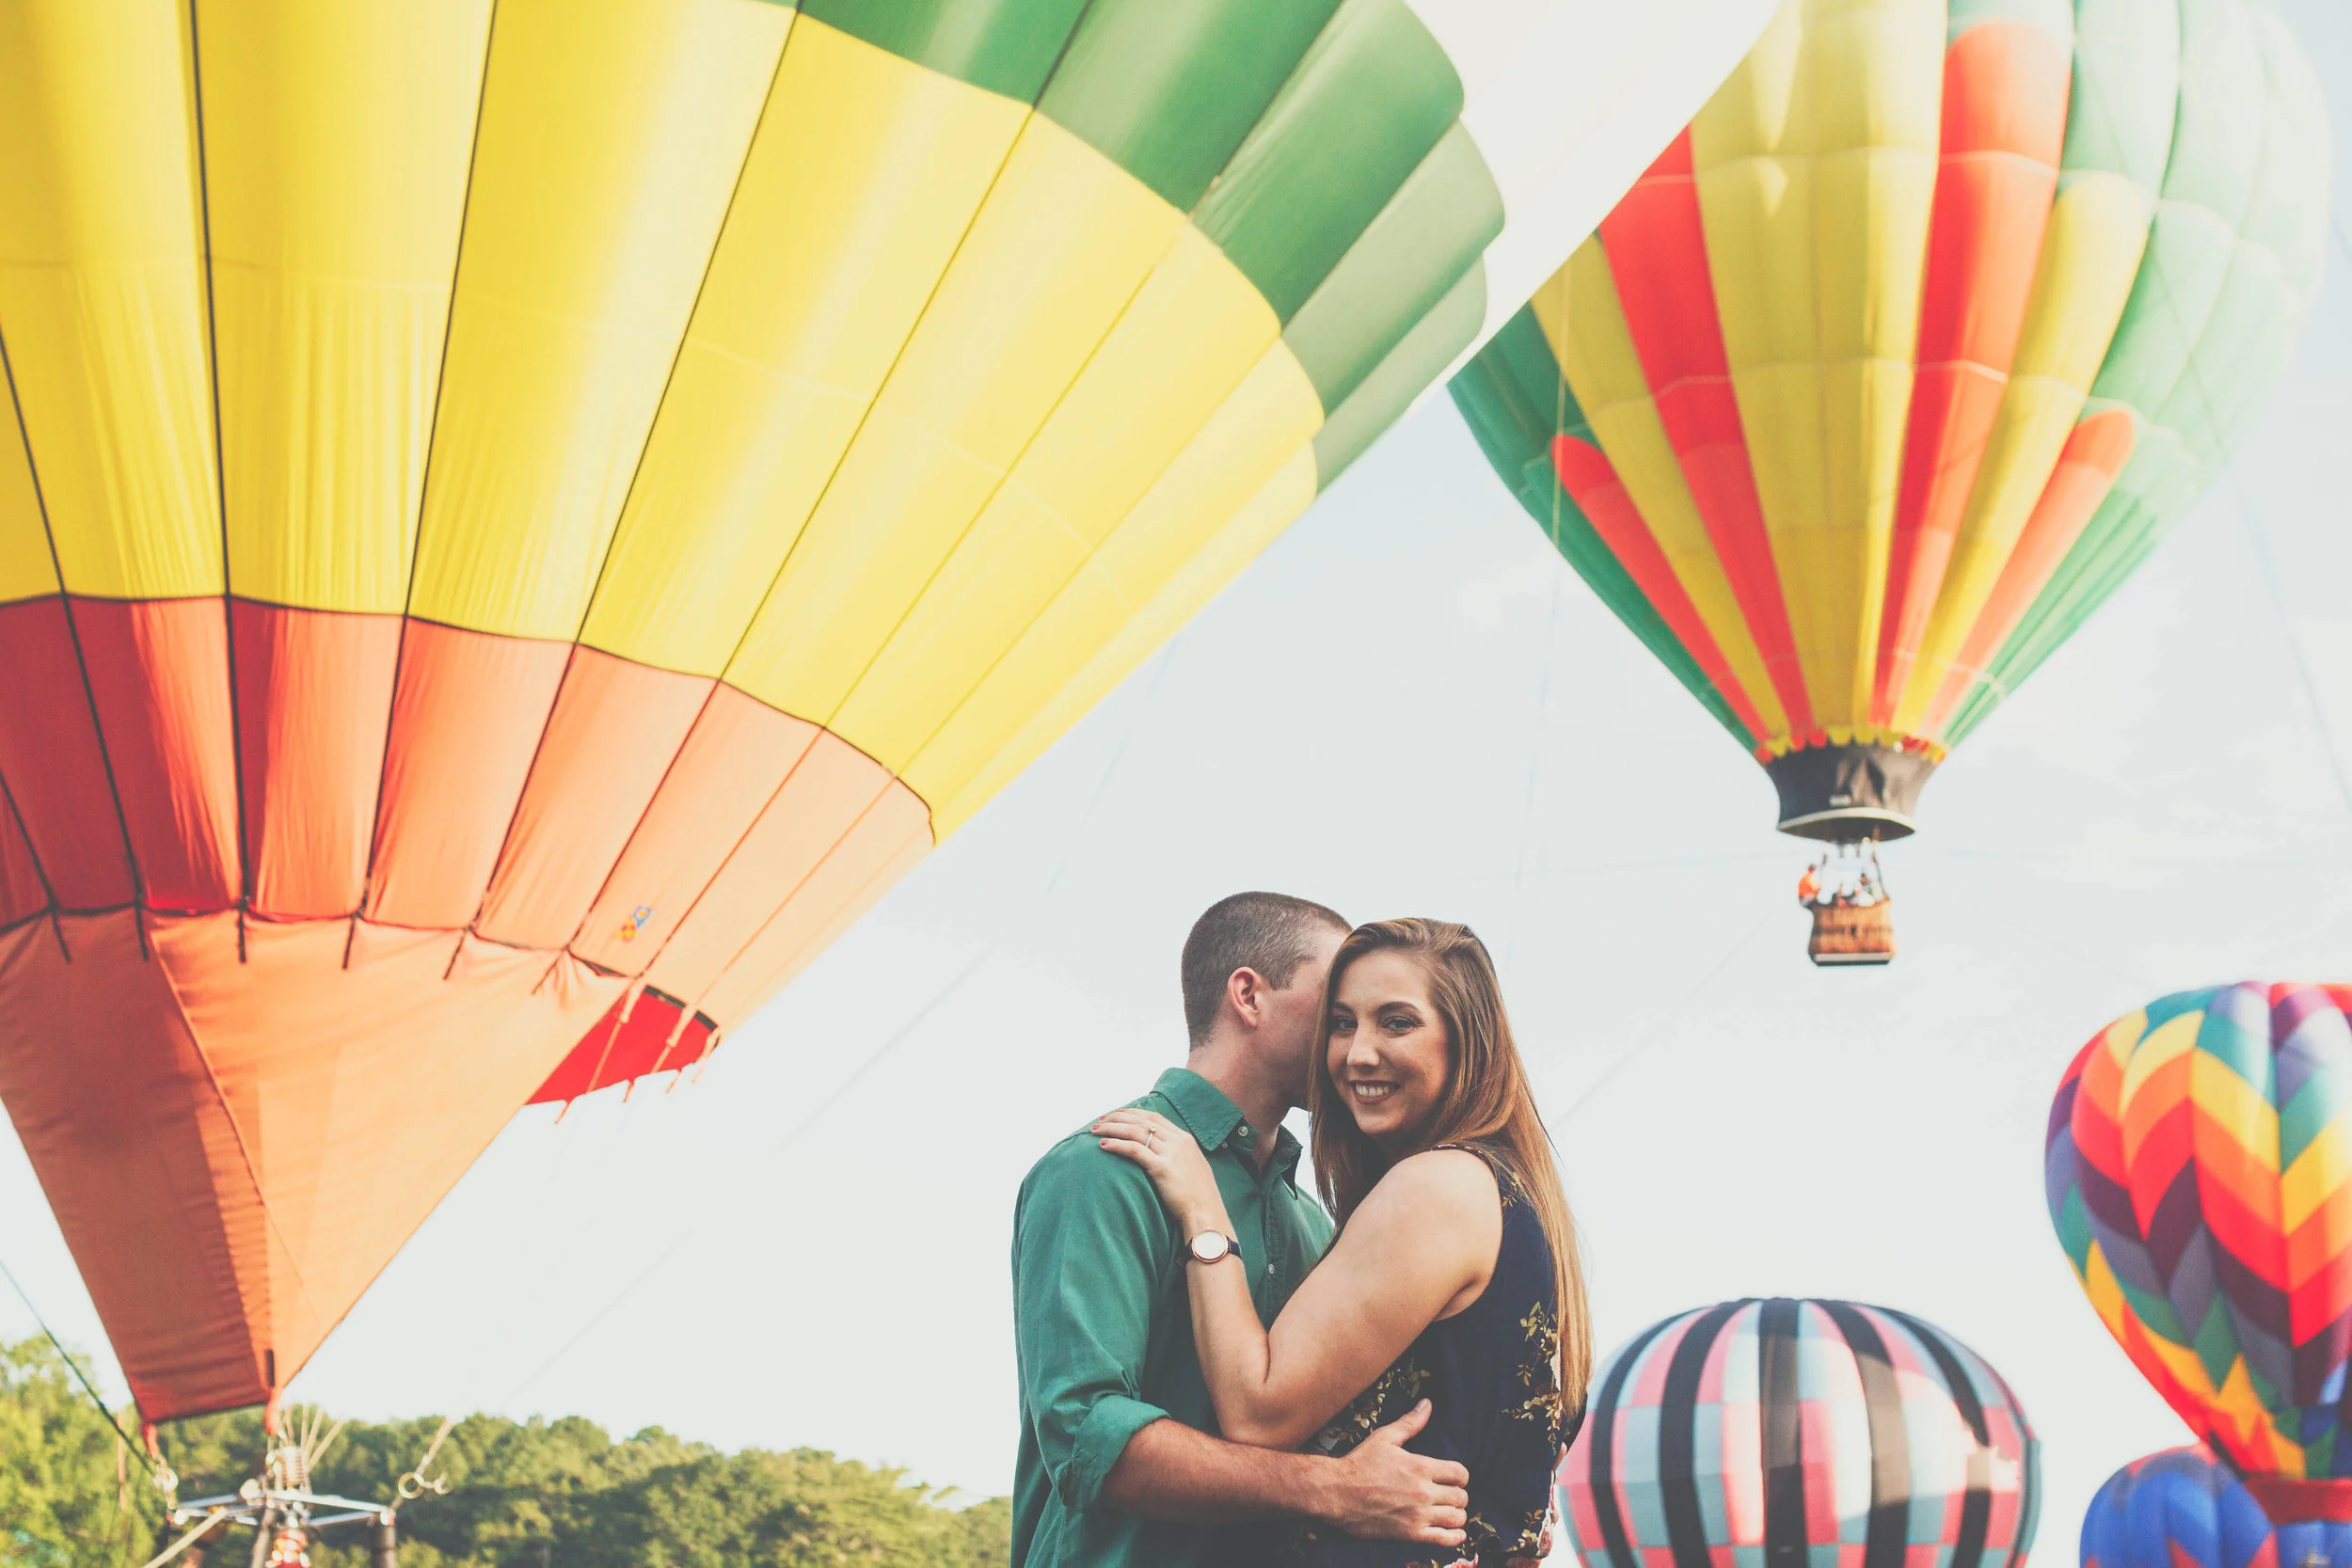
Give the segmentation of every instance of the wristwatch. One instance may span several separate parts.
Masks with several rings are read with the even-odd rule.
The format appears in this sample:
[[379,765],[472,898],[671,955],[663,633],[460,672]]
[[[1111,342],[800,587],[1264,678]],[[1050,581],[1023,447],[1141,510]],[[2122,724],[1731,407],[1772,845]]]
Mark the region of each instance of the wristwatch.
[[1228,1258],[1239,1256],[1239,1245],[1237,1240],[1213,1230],[1205,1230],[1192,1237],[1188,1244],[1191,1262],[1213,1263]]

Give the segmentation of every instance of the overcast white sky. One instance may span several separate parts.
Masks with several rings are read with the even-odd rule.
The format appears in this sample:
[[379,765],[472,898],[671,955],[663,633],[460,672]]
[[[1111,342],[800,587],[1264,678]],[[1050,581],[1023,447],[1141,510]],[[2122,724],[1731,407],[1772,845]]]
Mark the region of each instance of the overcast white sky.
[[[2083,1303],[2043,1215],[2039,1161],[2047,1099],[2069,1054],[2110,1019],[2164,991],[2236,977],[2352,978],[2352,249],[2340,218],[2326,288],[2297,360],[2226,479],[2130,585],[1943,769],[1923,797],[1923,833],[1887,854],[1903,956],[1885,972],[1813,971],[1791,892],[1804,850],[1772,831],[1773,795],[1760,772],[1588,594],[1490,475],[1447,401],[1425,404],[1181,635],[724,1047],[697,1084],[522,1115],[413,1242],[294,1389],[348,1415],[584,1413],[620,1433],[651,1424],[723,1445],[818,1446],[986,1494],[1009,1489],[1016,1438],[1006,1254],[1015,1186],[1038,1151],[1181,1056],[1176,954],[1191,918],[1224,893],[1262,885],[1323,898],[1358,919],[1411,912],[1470,920],[1495,946],[1588,1242],[1601,1344],[1683,1307],[1742,1293],[1849,1295],[1915,1310],[1973,1345],[2010,1378],[2045,1443],[2044,1561],[2069,1560],[2089,1494],[2124,1460],[2185,1439]],[[67,1338],[99,1350],[101,1330],[13,1136],[0,1130],[0,1252]],[[2352,210],[2352,17],[2337,0],[2285,0],[2337,109],[2337,210]],[[0,1339],[33,1332],[17,1302],[0,1294]]]

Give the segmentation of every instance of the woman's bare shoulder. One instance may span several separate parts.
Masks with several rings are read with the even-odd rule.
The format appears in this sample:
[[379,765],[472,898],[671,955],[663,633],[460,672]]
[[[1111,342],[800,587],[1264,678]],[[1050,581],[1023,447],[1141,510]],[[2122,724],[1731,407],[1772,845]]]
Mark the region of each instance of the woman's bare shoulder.
[[1386,1172],[1366,1197],[1360,1217],[1390,1217],[1416,1222],[1441,1219],[1471,1223],[1489,1218],[1500,1224],[1501,1194],[1491,1168],[1480,1156],[1461,1148],[1435,1148],[1409,1156]]

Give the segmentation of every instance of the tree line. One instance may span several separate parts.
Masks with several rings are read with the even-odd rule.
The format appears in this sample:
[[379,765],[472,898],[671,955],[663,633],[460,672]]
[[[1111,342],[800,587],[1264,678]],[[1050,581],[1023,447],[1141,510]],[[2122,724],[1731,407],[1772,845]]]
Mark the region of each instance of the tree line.
[[[477,1414],[454,1424],[435,1459],[450,1488],[400,1505],[401,1568],[816,1568],[852,1563],[878,1568],[993,1568],[1009,1559],[1010,1504],[1003,1497],[964,1505],[948,1491],[910,1483],[901,1470],[862,1465],[814,1449],[723,1451],[653,1428],[618,1440],[580,1417],[522,1421]],[[136,1568],[172,1540],[163,1497],[54,1349],[39,1339],[0,1347],[0,1564],[8,1568]],[[435,1435],[438,1419],[347,1424],[312,1476],[312,1490],[387,1502]],[[263,1447],[258,1411],[170,1422],[160,1436],[183,1499],[231,1492],[252,1472]],[[363,1568],[369,1560],[363,1527],[347,1527],[312,1544],[315,1568]],[[249,1536],[213,1548],[215,1562],[245,1562]]]

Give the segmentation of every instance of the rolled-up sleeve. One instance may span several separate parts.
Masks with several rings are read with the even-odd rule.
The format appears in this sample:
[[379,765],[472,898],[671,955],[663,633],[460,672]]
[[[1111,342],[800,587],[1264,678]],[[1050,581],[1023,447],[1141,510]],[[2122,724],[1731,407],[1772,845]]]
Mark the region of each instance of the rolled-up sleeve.
[[1141,1395],[1154,1296],[1172,1256],[1171,1231],[1147,1179],[1139,1169],[1079,1139],[1050,1151],[1023,1185],[1015,1217],[1013,1259],[1017,1354],[1024,1405],[1056,1496],[1073,1513],[1089,1509],[1134,1433],[1168,1414]]

